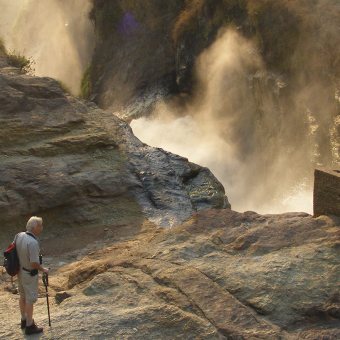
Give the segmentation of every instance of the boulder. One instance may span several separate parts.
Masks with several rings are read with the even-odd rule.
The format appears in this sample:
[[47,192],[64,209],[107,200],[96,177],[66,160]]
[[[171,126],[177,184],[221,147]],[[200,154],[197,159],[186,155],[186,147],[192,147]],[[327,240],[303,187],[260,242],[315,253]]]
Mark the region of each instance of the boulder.
[[230,207],[222,186],[209,170],[192,163],[186,159],[162,150],[145,145],[134,136],[130,127],[111,113],[99,109],[92,103],[79,100],[64,92],[57,81],[49,78],[40,78],[21,74],[18,69],[7,67],[3,56],[0,71],[0,219],[2,230],[18,231],[23,228],[28,217],[35,214],[42,216],[49,228],[55,231],[73,227],[88,228],[101,226],[101,230],[116,225],[132,225],[140,226],[145,217],[159,225],[170,226],[189,218],[193,212],[210,207],[221,208]]
[[69,293],[65,292],[59,292],[61,293],[56,293],[55,296],[55,300],[57,304],[59,304],[68,298],[72,296]]

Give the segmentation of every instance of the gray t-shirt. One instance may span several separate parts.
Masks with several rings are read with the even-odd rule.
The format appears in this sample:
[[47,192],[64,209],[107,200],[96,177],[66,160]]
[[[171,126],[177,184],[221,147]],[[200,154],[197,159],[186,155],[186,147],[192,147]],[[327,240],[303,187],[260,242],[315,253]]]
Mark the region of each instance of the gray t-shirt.
[[16,237],[15,241],[20,264],[20,270],[23,267],[29,270],[33,269],[29,263],[33,262],[39,263],[39,258],[40,248],[38,240],[30,235],[29,235],[24,232],[20,232]]

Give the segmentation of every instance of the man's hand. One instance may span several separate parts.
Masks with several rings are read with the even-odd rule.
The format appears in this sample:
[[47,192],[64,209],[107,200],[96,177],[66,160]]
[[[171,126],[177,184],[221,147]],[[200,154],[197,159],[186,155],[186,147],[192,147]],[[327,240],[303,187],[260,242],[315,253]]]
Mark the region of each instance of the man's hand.
[[48,274],[49,270],[48,268],[42,267],[39,263],[35,262],[31,262],[31,267],[34,269],[36,269],[44,273]]

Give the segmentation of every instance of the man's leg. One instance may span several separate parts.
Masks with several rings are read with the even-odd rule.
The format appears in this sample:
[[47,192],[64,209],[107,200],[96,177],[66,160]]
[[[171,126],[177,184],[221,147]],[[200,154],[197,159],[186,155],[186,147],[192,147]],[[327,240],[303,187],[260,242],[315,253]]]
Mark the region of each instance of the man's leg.
[[19,272],[18,278],[18,282],[19,298],[19,307],[21,315],[21,329],[24,329],[26,326],[26,313],[25,309],[26,301],[24,289],[21,282],[21,276]]
[[24,296],[22,295],[20,295],[19,301],[19,305],[21,316],[21,323],[20,328],[23,329],[26,327],[26,301]]
[[26,323],[25,334],[28,334],[26,335],[41,333],[43,330],[43,328],[37,326],[34,321],[33,318],[33,304],[37,301],[38,295],[38,277],[37,275],[34,277],[29,276],[25,277],[25,294],[26,292],[25,297],[26,302],[25,307],[26,319]]
[[21,314],[21,319],[24,320],[26,319],[26,312],[25,307],[26,305],[25,298],[24,296],[20,296],[19,303],[20,310]]
[[31,326],[33,322],[33,304],[27,303],[25,305],[26,322],[26,327],[29,326]]
[[42,327],[38,327],[33,320],[33,303],[27,303],[26,301],[26,309],[25,307],[26,315],[26,325],[25,334],[29,335],[31,334],[35,334],[43,332],[43,328]]

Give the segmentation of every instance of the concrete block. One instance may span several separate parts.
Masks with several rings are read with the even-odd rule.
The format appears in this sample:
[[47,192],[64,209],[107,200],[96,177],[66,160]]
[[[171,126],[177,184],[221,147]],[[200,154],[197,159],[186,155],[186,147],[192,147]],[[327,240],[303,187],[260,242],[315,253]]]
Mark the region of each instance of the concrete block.
[[313,204],[314,216],[316,217],[322,215],[333,215],[340,216],[340,170],[335,170],[315,169],[314,174],[314,183]]

